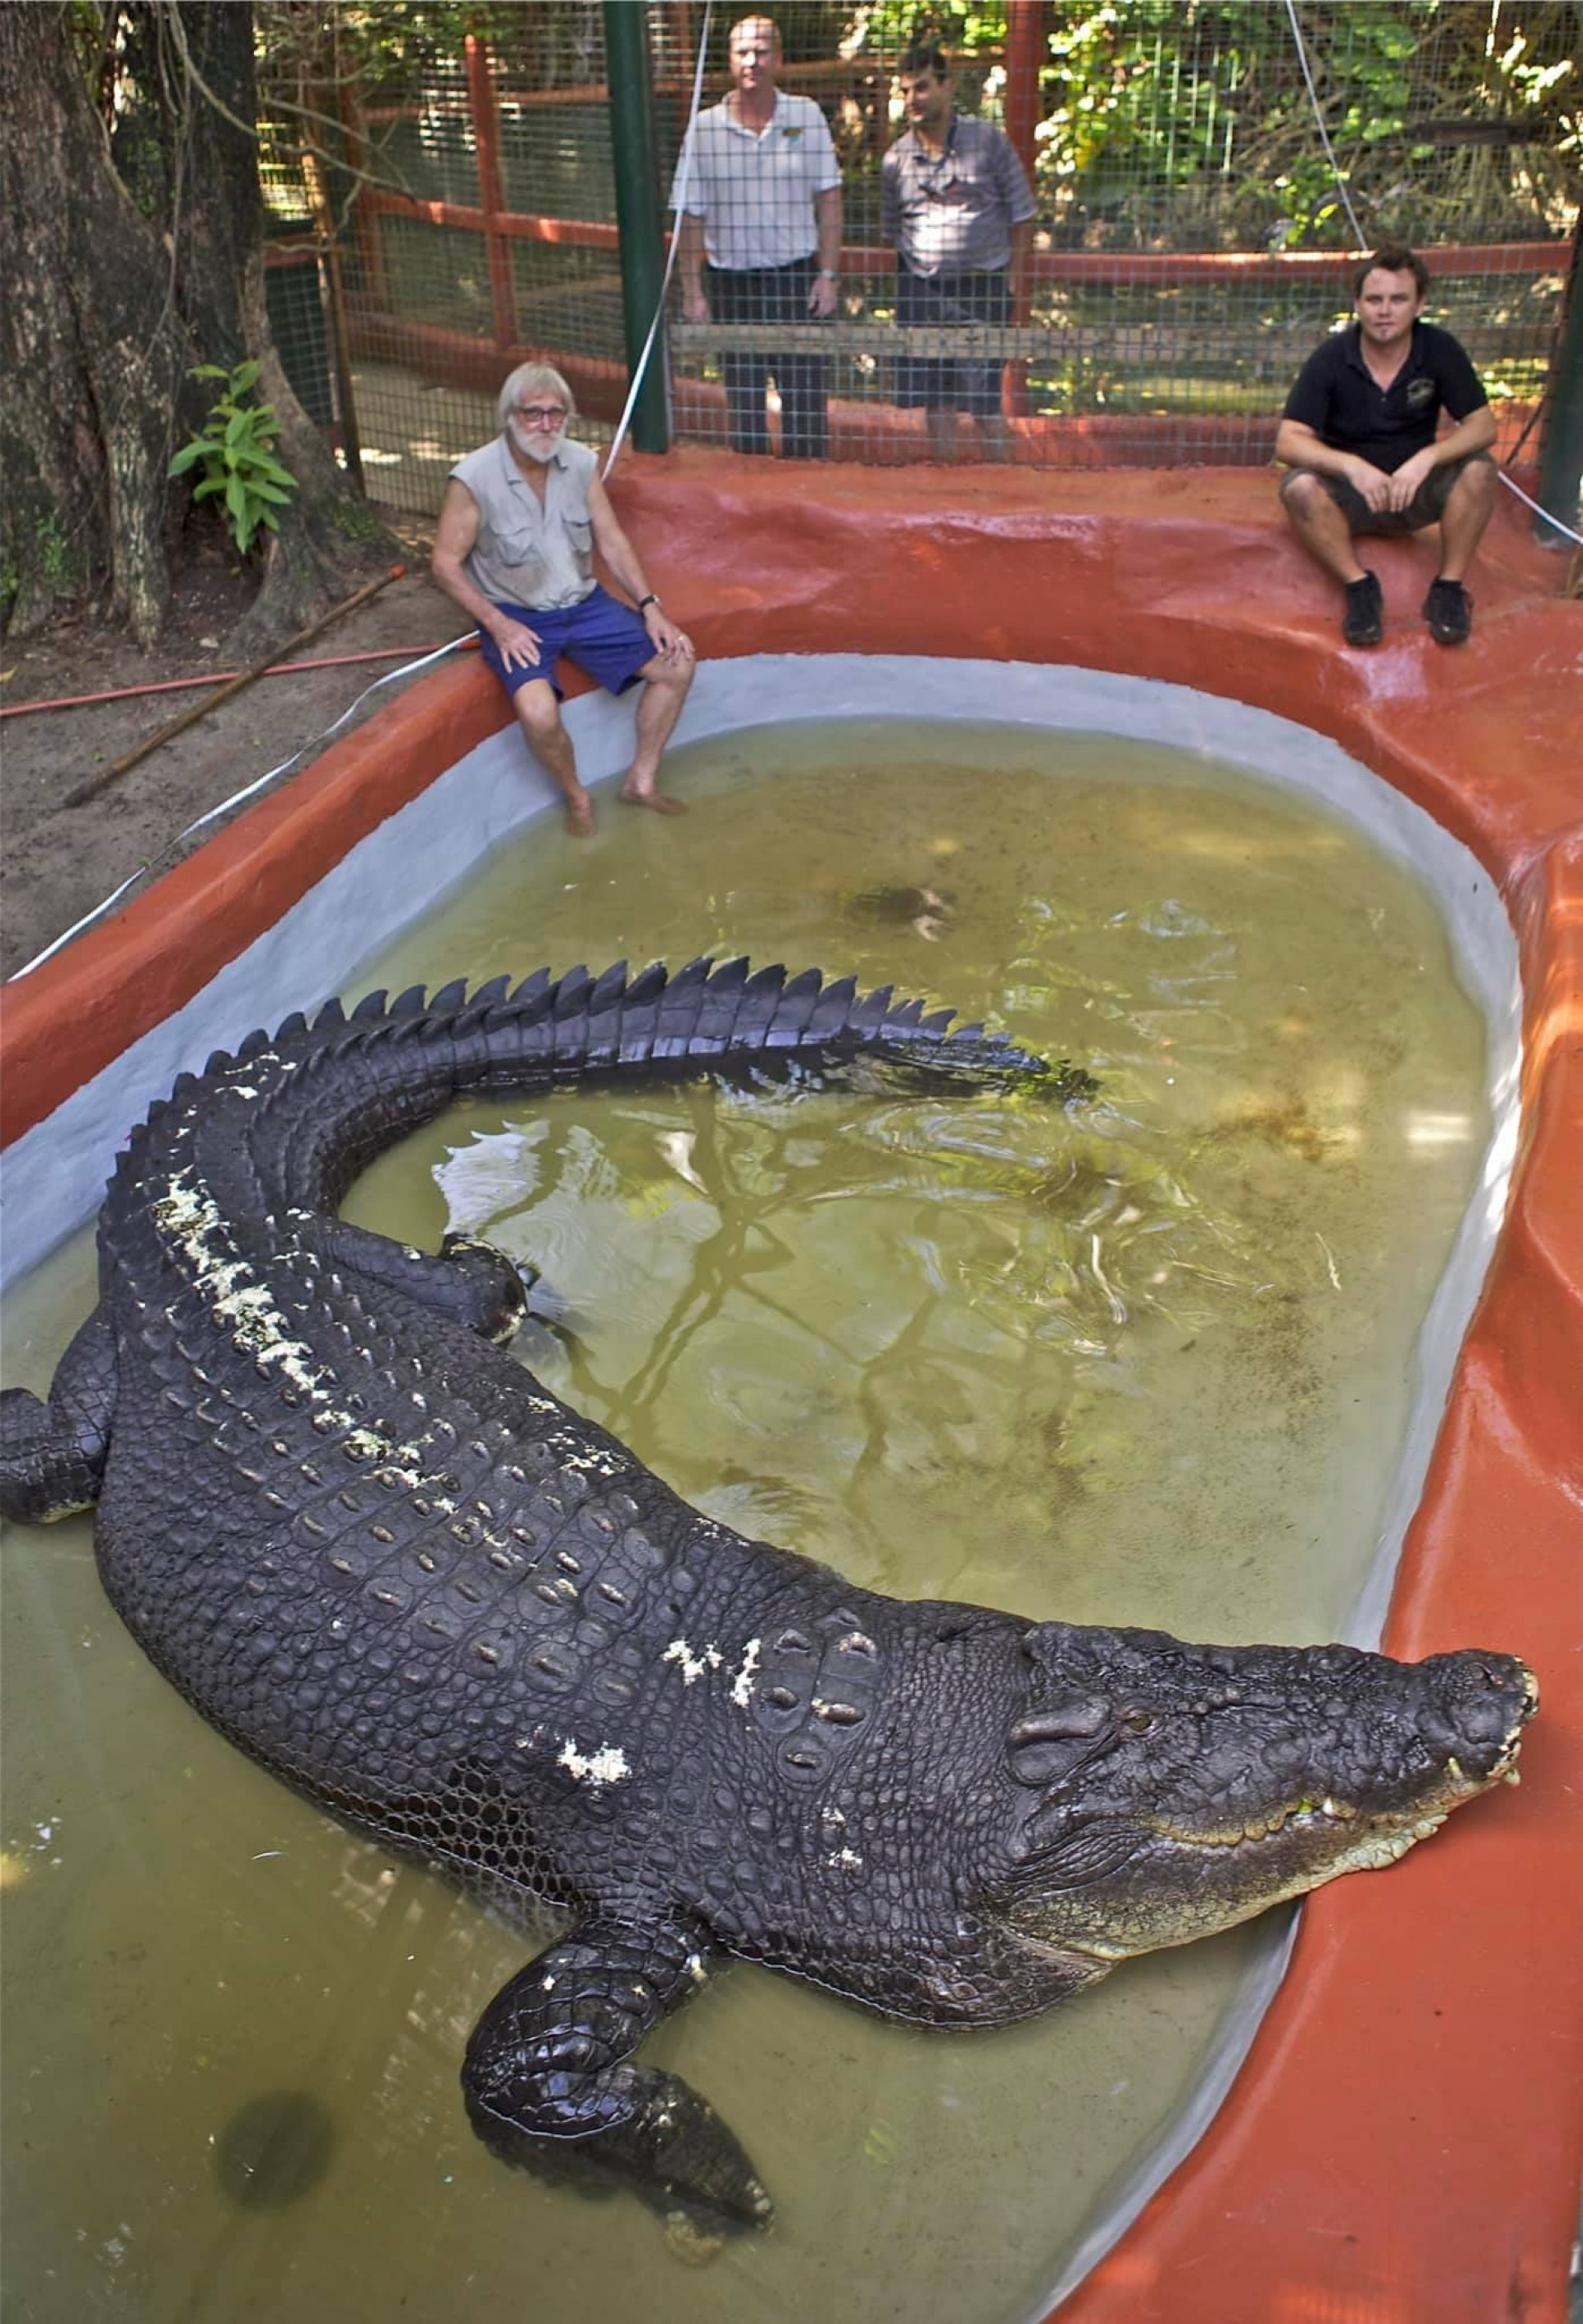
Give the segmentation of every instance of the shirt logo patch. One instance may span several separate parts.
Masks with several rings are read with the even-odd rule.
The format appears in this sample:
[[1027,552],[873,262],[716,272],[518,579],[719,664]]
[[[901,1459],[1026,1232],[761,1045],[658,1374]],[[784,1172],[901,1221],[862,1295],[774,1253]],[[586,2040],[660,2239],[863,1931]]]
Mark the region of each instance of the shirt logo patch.
[[1420,376],[1411,380],[1406,388],[1406,401],[1410,407],[1420,406],[1432,399],[1436,392],[1434,382],[1430,378]]
[[788,143],[799,142],[804,134],[801,126],[788,126],[783,132],[783,142]]

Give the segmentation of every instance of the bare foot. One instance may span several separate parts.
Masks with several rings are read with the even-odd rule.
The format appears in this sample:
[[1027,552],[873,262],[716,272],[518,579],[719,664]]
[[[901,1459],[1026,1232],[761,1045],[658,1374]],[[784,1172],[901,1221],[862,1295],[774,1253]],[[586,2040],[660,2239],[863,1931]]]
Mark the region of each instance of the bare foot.
[[619,796],[622,802],[662,815],[679,815],[687,812],[685,804],[679,800],[651,791],[641,791],[623,788]]
[[589,836],[594,829],[594,818],[592,802],[585,796],[580,800],[567,803],[565,815],[565,829],[570,836]]

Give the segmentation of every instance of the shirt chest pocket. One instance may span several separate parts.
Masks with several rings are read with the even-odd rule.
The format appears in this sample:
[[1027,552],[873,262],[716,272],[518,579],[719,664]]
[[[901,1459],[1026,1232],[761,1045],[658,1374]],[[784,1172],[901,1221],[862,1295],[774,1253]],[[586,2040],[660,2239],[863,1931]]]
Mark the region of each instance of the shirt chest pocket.
[[542,572],[545,560],[537,530],[526,524],[508,527],[493,533],[493,561],[514,573],[520,572],[525,580]]
[[782,190],[799,186],[809,171],[808,149],[799,134],[778,140],[766,157],[774,183]]
[[591,519],[567,517],[564,521],[566,536],[580,573],[585,579],[591,576],[593,554],[593,528]]

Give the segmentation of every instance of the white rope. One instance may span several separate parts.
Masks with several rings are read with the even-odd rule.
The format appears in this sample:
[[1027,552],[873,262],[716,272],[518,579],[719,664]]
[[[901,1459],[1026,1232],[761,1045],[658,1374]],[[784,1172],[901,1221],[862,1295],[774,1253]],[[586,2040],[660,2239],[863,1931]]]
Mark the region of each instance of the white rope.
[[[1295,0],[1284,0],[1297,55],[1323,150],[1352,229],[1356,249],[1361,254],[1365,248],[1366,239],[1351,201],[1347,183],[1333,152],[1309,64],[1306,49],[1296,10]],[[1500,482],[1542,521],[1572,542],[1583,545],[1583,536],[1531,498],[1497,463],[1496,471]]]
[[694,156],[695,126],[698,115],[713,0],[707,1],[698,48],[689,114],[672,197],[672,234],[658,300],[639,361],[634,369],[628,396],[602,472],[603,478],[607,480],[620,455],[665,311],[667,297],[679,247],[684,202]]
[[1520,484],[1515,485],[1504,468],[1496,468],[1496,473],[1509,493],[1515,493],[1524,508],[1532,508],[1535,516],[1542,517],[1546,524],[1553,525],[1558,532],[1564,532],[1568,540],[1576,541],[1579,549],[1583,549],[1583,532],[1574,532],[1570,525],[1562,523],[1559,516],[1552,516],[1548,508],[1542,508],[1537,501],[1531,501]]
[[456,639],[415,660],[387,672],[369,685],[322,733],[306,742],[278,766],[261,775],[189,824],[155,857],[141,865],[106,897],[5,981],[14,982],[50,959],[76,936],[103,917],[141,881],[152,875],[184,841],[258,794],[337,733],[373,692],[420,670],[471,641],[475,632],[469,631],[465,637]]
[[1332,148],[1309,64],[1307,53],[1296,10],[1295,0],[1285,1],[1299,62],[1323,149],[1352,229],[1356,248],[1360,252],[1365,248],[1365,235],[1352,205],[1347,183]]

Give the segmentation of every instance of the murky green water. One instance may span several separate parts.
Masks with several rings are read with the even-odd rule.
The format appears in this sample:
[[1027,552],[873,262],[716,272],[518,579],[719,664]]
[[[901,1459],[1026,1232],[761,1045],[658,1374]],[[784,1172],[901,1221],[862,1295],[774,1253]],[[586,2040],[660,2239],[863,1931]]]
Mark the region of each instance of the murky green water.
[[[575,1342],[524,1342],[538,1370],[698,1504],[881,1588],[1233,1639],[1310,1637],[1342,1628],[1376,1532],[1405,1411],[1411,1344],[1468,1195],[1486,1134],[1481,1025],[1459,992],[1427,896],[1340,826],[1201,758],[1018,729],[847,725],[765,730],[678,753],[672,779],[695,812],[666,825],[607,806],[592,844],[538,830],[372,967],[365,983],[738,951],[923,991],[1090,1066],[1104,1094],[1081,1111],[888,1093],[655,1093],[457,1113],[372,1170],[350,1205],[361,1221],[433,1240],[450,1217],[536,1260],[569,1302]],[[637,2205],[544,2189],[493,2163],[466,2131],[455,2076],[469,2024],[521,1957],[518,1941],[434,1880],[345,1838],[207,1732],[138,1657],[98,1595],[86,1524],[5,1537],[7,2303],[15,2324],[115,2316],[157,2324],[284,2319],[781,2319],[958,2324],[1024,2316],[1199,2071],[1251,1951],[1244,1932],[1129,1967],[1063,2014],[999,2035],[930,2035],[889,2026],[756,1969],[724,1975],[649,2048],[709,2093],[741,2134],[780,2204],[776,2233],[689,2269]],[[37,1273],[6,1313],[6,1378],[41,1384],[92,1295],[86,1235]]]

